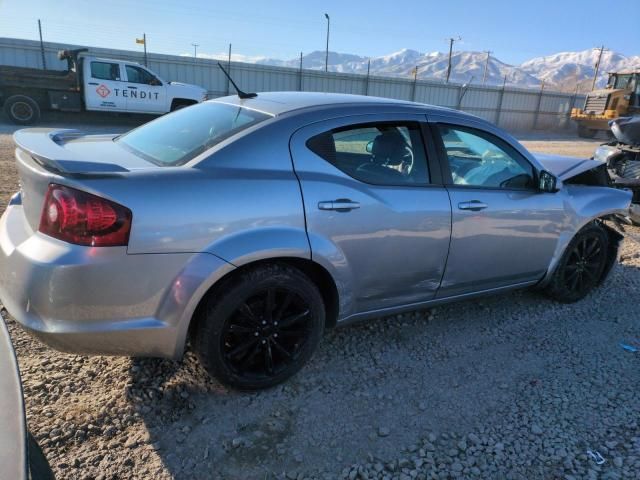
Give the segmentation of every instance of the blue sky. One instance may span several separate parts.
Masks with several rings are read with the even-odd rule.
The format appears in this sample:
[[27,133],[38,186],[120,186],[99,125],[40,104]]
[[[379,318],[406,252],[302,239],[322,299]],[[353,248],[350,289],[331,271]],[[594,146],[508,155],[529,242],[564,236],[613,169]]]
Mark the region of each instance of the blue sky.
[[[137,50],[135,37],[147,32],[149,51],[176,54],[193,52],[192,43],[199,43],[198,53],[222,53],[232,42],[234,53],[287,59],[296,57],[302,51],[324,50],[326,30],[325,11],[331,16],[330,50],[369,56],[385,55],[406,47],[421,51],[447,51],[447,37],[461,35],[463,40],[455,48],[462,50],[492,50],[496,57],[508,63],[518,64],[525,60],[558,52],[583,50],[602,44],[625,55],[640,55],[640,29],[628,27],[623,33],[602,14],[608,3],[601,0],[512,1],[500,0],[406,0],[402,1],[326,0],[322,2],[250,0],[236,2],[217,2],[199,0],[163,1],[158,0],[0,0],[0,36],[37,39],[37,18],[42,19],[44,39],[56,42]],[[625,18],[640,18],[640,0],[617,0],[611,6]]]

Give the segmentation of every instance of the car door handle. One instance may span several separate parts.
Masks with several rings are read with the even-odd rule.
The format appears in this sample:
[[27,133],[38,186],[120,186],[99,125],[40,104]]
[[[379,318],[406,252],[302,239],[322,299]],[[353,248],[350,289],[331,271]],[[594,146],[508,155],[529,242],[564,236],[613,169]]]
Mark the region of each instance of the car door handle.
[[87,84],[96,86],[99,84],[95,82],[90,82]]
[[356,209],[360,207],[360,203],[352,201],[348,199],[339,199],[331,201],[320,201],[318,204],[318,209],[323,210],[329,210],[341,212],[347,212],[351,210]]
[[135,86],[128,86],[129,89],[137,89],[137,87]]
[[457,207],[461,210],[465,210],[478,211],[488,208],[487,204],[476,200],[472,200],[474,201],[460,202]]

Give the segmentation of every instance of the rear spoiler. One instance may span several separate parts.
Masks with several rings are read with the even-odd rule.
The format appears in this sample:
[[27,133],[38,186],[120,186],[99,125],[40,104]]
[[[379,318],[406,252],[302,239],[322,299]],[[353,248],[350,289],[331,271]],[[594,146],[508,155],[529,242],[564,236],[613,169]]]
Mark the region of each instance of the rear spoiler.
[[117,164],[100,162],[93,162],[75,158],[70,158],[70,152],[63,147],[64,143],[80,136],[84,135],[81,131],[72,129],[61,129],[33,128],[19,130],[14,133],[13,138],[18,148],[26,152],[42,167],[52,172],[72,176],[89,176],[115,174],[129,172],[129,170]]

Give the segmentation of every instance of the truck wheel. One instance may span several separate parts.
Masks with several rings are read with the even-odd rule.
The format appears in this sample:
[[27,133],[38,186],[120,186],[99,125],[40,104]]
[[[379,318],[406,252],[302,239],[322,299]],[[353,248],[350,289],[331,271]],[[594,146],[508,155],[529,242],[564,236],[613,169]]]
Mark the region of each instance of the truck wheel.
[[591,139],[595,137],[598,131],[599,130],[591,129],[582,125],[581,125],[579,126],[578,127],[578,136],[582,138],[587,138]]
[[37,102],[30,97],[25,95],[13,95],[6,100],[4,106],[4,110],[6,114],[13,123],[23,125],[27,125],[35,123],[40,119],[41,112]]

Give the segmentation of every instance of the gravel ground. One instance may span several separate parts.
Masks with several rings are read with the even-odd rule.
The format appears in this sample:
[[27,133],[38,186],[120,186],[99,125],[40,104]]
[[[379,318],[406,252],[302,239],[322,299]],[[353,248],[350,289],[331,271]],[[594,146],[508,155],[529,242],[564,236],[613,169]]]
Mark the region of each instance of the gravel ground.
[[[248,394],[229,390],[208,379],[190,351],[182,362],[148,359],[76,356],[54,352],[20,330],[12,319],[7,318],[21,369],[29,425],[60,479],[178,478],[183,479],[317,479],[349,478],[424,479],[470,478],[487,479],[627,479],[640,477],[639,372],[640,354],[623,350],[618,343],[640,338],[640,326],[637,306],[640,283],[640,246],[626,239],[622,259],[606,283],[586,299],[574,305],[556,304],[537,292],[519,292],[381,319],[328,332],[312,362],[287,384],[264,392]],[[9,126],[0,123],[0,212],[17,184]],[[555,135],[550,143],[537,135],[524,143],[534,150],[588,156],[596,143]],[[600,466],[587,455],[587,450],[598,451],[606,461]],[[112,129],[113,125],[93,123],[91,130]]]

